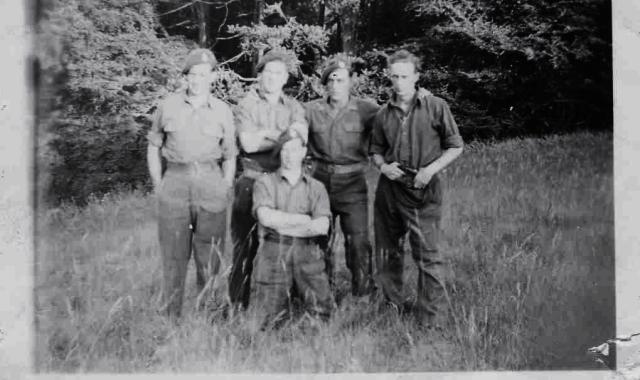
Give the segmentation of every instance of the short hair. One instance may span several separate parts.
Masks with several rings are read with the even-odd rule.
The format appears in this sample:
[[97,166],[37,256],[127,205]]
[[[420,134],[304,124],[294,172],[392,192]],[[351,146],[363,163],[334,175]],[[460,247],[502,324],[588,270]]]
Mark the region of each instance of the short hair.
[[412,63],[416,72],[420,70],[421,65],[421,61],[419,57],[408,51],[403,49],[397,51],[387,58],[387,65],[389,68],[392,64],[400,62],[405,62]]

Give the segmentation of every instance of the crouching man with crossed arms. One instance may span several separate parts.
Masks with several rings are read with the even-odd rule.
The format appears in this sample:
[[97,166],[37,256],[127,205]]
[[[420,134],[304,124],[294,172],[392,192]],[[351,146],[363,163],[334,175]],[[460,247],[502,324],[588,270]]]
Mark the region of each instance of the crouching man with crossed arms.
[[327,234],[331,216],[328,193],[322,183],[303,172],[302,163],[306,153],[306,146],[302,137],[294,131],[283,134],[279,141],[281,165],[278,171],[263,175],[255,182],[253,194],[253,212],[259,224],[259,246],[254,262],[254,270],[251,289],[250,304],[258,322],[264,326],[276,324],[281,321],[286,313],[294,285],[310,314],[325,319],[329,317],[334,305],[325,268],[324,253],[318,244],[317,238]]

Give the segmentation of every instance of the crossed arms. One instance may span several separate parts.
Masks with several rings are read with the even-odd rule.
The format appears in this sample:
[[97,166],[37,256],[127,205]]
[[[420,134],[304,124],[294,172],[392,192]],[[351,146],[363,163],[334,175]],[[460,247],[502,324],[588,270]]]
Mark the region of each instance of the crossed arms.
[[273,229],[281,235],[296,237],[313,237],[327,234],[329,227],[329,218],[326,216],[321,216],[313,219],[308,215],[304,214],[290,213],[278,210],[265,206],[260,206],[256,211],[258,221],[264,226]]

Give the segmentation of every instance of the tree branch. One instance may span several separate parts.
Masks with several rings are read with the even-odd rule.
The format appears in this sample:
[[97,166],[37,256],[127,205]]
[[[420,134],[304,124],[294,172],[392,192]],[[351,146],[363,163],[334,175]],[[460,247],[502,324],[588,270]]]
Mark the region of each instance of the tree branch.
[[183,9],[192,6],[196,2],[199,0],[195,0],[188,3],[174,9],[158,15],[157,17],[159,17],[164,16],[169,14],[174,13]]

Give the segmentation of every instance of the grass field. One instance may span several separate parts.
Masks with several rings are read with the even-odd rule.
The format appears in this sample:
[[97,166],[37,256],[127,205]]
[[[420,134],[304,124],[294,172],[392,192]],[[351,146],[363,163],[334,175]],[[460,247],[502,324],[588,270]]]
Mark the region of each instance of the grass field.
[[[585,350],[615,335],[612,135],[584,133],[536,139],[518,139],[492,144],[476,143],[468,145],[462,157],[444,173],[446,193],[441,248],[450,261],[449,285],[453,315],[443,333],[421,328],[414,320],[375,303],[362,305],[346,295],[329,324],[318,325],[302,317],[275,331],[253,335],[242,313],[227,319],[195,310],[195,274],[191,264],[188,280],[183,324],[174,328],[156,314],[161,278],[153,199],[139,194],[121,194],[94,201],[82,209],[69,206],[39,211],[35,279],[35,367],[40,371],[104,371],[337,372],[433,371],[503,369],[597,369]],[[416,271],[409,255],[405,256],[408,295],[415,290]],[[348,292],[349,276],[339,250],[339,292]],[[377,174],[371,173],[372,192]]]

